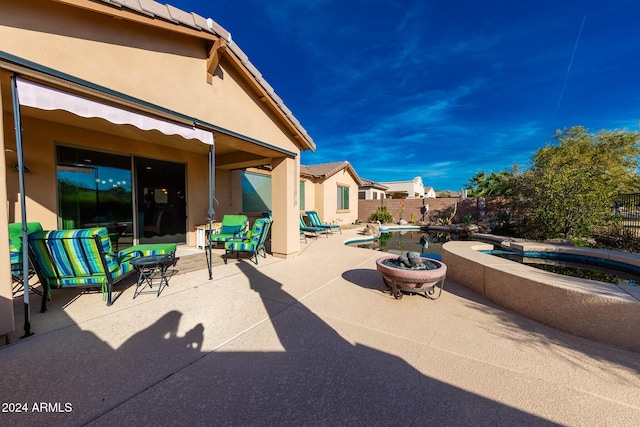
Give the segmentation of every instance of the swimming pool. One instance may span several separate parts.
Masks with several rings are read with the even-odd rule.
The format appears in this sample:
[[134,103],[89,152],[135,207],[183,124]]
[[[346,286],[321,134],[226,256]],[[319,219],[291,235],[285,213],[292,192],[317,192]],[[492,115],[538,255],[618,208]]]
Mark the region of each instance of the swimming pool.
[[480,251],[493,255],[550,272],[567,276],[587,279],[626,286],[640,286],[640,267],[635,266],[612,260],[593,257],[583,255],[536,251],[523,252],[495,249],[488,251]]
[[411,251],[424,257],[439,260],[442,258],[442,245],[447,242],[453,240],[463,240],[458,234],[447,232],[416,228],[405,229],[397,228],[396,229],[381,233],[379,237],[371,237],[351,240],[345,243],[348,246],[371,249],[393,254],[399,255],[403,252]]
[[[571,253],[540,251],[521,251],[514,249],[505,250],[496,244],[493,249],[480,252],[500,257],[546,271],[567,276],[587,279],[626,286],[640,286],[640,267],[635,266],[613,260]],[[397,228],[383,233],[379,236],[353,240],[346,242],[347,246],[371,249],[397,255],[409,251],[413,252],[422,256],[442,261],[442,246],[449,241],[468,240],[455,233],[414,227],[415,228]]]

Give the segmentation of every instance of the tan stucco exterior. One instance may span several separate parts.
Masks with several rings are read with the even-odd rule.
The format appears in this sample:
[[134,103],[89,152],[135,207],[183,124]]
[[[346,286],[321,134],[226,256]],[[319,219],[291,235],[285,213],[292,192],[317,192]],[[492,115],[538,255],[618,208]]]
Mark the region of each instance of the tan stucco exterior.
[[[297,222],[299,204],[289,189],[299,178],[299,150],[312,149],[316,146],[283,109],[279,109],[267,91],[252,76],[234,53],[223,46],[214,56],[212,48],[222,40],[214,34],[109,6],[104,2],[35,0],[27,2],[0,0],[0,91],[2,110],[0,121],[0,146],[16,148],[10,80],[14,72],[26,79],[127,110],[188,124],[213,132],[215,141],[217,221],[226,213],[240,213],[241,192],[230,171],[258,165],[271,165],[273,169],[274,214],[287,219],[275,223],[272,233],[272,245],[275,256],[294,257],[300,249]],[[22,107],[21,112],[23,133],[24,159],[31,171],[25,177],[28,221],[40,221],[45,229],[58,229],[55,145],[66,146],[181,163],[185,165],[187,194],[187,245],[195,246],[195,226],[205,221],[208,203],[208,146],[200,141],[165,135],[155,130],[144,131],[129,125],[117,125],[98,118],[82,118],[63,111],[48,111]],[[5,177],[6,186],[0,186],[0,196],[7,200],[0,213],[2,233],[6,233],[6,223],[20,221],[20,198],[18,192],[18,175],[10,167],[16,160],[8,157],[0,166],[0,175]],[[0,278],[0,312],[4,314],[11,295],[11,276],[6,272]],[[0,335],[14,327],[0,314]],[[0,261],[8,266],[8,250],[4,244]],[[211,65],[213,55],[219,62]]]
[[421,177],[414,177],[413,180],[402,181],[384,182],[378,183],[388,188],[386,191],[387,197],[398,198],[424,198],[424,185]]
[[[10,271],[6,268],[2,268],[3,273],[0,277],[0,335],[5,335],[14,330],[14,320],[11,279]],[[8,218],[8,209],[9,203],[2,203],[0,206],[0,220],[3,224],[0,227],[0,241],[4,242],[8,242],[8,229],[3,219]],[[8,248],[4,250],[0,250],[0,265],[5,266],[10,265],[10,258]],[[0,176],[6,176],[7,170],[5,164],[5,152],[4,149],[0,151]],[[0,200],[7,200],[7,189],[6,185],[0,185]],[[0,129],[3,129],[5,125],[4,117],[0,113]],[[4,134],[0,132],[0,146],[4,147]],[[2,87],[0,85],[0,99],[2,99],[3,93]]]
[[[315,184],[313,205],[307,205],[307,210],[316,210],[324,222],[341,225],[353,223],[358,217],[358,184],[347,168],[345,168],[324,180]],[[338,186],[343,186],[349,188],[349,209],[338,209],[337,202],[337,192]]]

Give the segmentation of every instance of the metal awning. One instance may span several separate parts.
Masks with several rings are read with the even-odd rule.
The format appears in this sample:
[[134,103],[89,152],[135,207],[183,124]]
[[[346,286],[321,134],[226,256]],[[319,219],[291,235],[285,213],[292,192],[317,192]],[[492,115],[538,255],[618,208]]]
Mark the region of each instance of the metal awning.
[[101,118],[115,124],[124,125],[131,125],[145,131],[156,130],[168,135],[179,135],[186,139],[196,139],[208,145],[213,145],[214,138],[212,132],[194,127],[176,123],[127,110],[37,83],[18,77],[16,81],[19,94],[20,105],[46,110],[64,110],[85,118]]

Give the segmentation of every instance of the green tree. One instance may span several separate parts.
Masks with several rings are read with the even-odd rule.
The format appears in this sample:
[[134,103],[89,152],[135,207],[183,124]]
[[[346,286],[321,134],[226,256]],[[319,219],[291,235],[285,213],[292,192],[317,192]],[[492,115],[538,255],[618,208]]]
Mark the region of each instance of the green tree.
[[531,168],[518,176],[513,182],[511,206],[513,216],[517,218],[524,236],[538,239],[562,237],[567,238],[577,238],[589,236],[596,227],[610,225],[616,221],[613,205],[616,195],[622,192],[635,192],[639,190],[637,169],[638,164],[640,133],[623,130],[603,130],[594,134],[579,126],[562,131],[557,131],[551,141],[533,155]]
[[476,173],[475,177],[470,178],[470,184],[466,184],[465,187],[468,191],[468,195],[472,197],[491,197],[508,196],[513,188],[513,180],[517,172],[517,165],[514,165],[510,171],[505,170],[498,173],[492,172],[488,175],[483,171]]

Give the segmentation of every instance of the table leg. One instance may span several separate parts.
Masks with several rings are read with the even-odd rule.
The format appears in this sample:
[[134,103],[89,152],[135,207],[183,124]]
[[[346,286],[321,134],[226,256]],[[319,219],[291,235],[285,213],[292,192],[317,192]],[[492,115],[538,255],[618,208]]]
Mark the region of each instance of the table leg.
[[142,280],[142,270],[137,268],[136,267],[137,277],[138,275],[137,280],[136,287],[134,291],[133,299],[135,299],[138,294],[139,294],[138,290]]
[[164,264],[160,266],[159,266],[161,277],[161,278],[158,289],[157,296],[158,298],[160,295],[161,290],[163,281],[164,281],[166,287],[167,285],[168,287],[168,281],[166,277],[166,272],[168,268],[168,264]]
[[137,268],[138,276],[136,287],[133,298],[135,299],[136,297],[140,293],[139,288],[141,285],[141,283],[144,288],[144,282],[149,285],[150,288],[152,288],[152,281],[153,275],[156,270],[155,268],[149,269],[151,268],[142,267],[141,268]]

